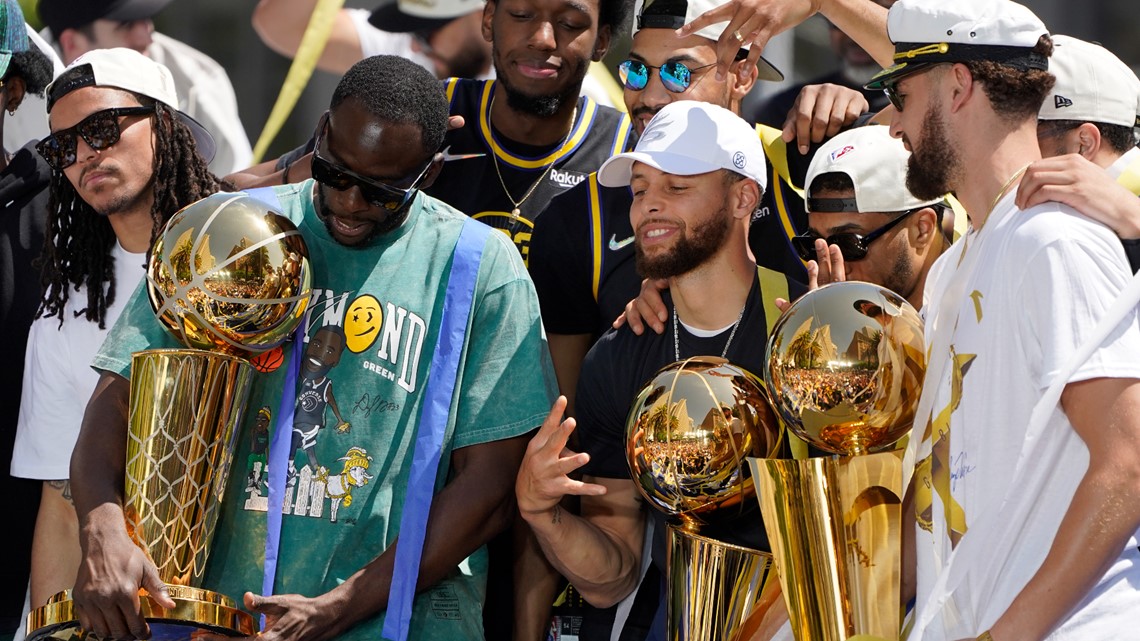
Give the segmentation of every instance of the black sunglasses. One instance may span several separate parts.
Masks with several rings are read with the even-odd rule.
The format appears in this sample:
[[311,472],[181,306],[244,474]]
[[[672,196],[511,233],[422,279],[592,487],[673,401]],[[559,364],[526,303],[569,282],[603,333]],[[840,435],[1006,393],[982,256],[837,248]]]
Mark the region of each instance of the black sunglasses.
[[53,169],[61,171],[74,164],[77,159],[77,140],[79,136],[94,150],[104,150],[118,142],[123,128],[120,124],[121,117],[156,113],[156,106],[143,106],[110,108],[93,113],[72,127],[54,132],[36,144],[37,151]]
[[657,69],[662,83],[668,91],[675,93],[681,93],[687,90],[691,83],[693,73],[715,66],[715,63],[692,68],[681,62],[667,62],[659,67],[650,66],[640,61],[629,59],[619,64],[618,68],[620,78],[626,88],[637,91],[643,90],[647,86],[649,77],[649,70]]
[[327,112],[322,118],[314,144],[311,166],[312,177],[316,182],[340,191],[346,191],[355,186],[359,188],[365,200],[371,204],[392,211],[400,210],[405,207],[412,199],[432,165],[430,160],[407,189],[398,188],[363,176],[321,157],[319,151],[327,129],[328,115]]
[[[904,212],[880,227],[866,234],[860,234],[852,232],[837,233],[826,238],[826,244],[838,246],[845,261],[850,262],[859,261],[866,257],[870,244],[899,224],[903,220],[910,215],[927,207],[921,207]],[[801,258],[805,261],[816,259],[815,241],[823,237],[810,230],[804,234],[795,236],[791,239],[794,247]]]

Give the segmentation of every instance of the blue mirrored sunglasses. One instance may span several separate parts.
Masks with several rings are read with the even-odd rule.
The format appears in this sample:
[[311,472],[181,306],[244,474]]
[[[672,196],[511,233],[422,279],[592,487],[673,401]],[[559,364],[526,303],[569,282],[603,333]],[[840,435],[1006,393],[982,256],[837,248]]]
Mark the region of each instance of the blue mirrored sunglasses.
[[662,83],[667,90],[676,93],[681,93],[687,90],[691,83],[693,73],[715,66],[715,63],[692,68],[681,62],[667,62],[659,67],[651,66],[636,60],[625,60],[618,66],[619,76],[626,88],[637,91],[643,90],[647,85],[651,69],[657,69]]

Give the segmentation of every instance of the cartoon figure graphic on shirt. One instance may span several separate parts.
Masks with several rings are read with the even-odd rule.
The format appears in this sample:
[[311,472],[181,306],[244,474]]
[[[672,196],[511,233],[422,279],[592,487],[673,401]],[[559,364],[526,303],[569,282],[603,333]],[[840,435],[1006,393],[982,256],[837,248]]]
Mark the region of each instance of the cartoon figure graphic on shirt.
[[[316,454],[316,443],[319,432],[325,426],[327,409],[331,408],[337,420],[336,431],[341,434],[347,433],[352,426],[342,415],[336,402],[329,373],[340,361],[347,342],[343,329],[335,325],[324,325],[310,338],[302,359],[300,388],[296,402],[290,450],[293,454],[290,458],[284,510],[288,511],[291,501],[293,514],[306,514],[311,504],[319,512],[323,500],[320,483],[313,483],[314,479],[327,477],[327,469],[319,464]],[[298,470],[296,463],[298,449],[303,451],[306,461],[304,466]]]
[[252,428],[250,453],[247,459],[248,474],[246,493],[261,495],[266,494],[269,430],[272,415],[268,406],[264,406],[259,409]]
[[258,411],[251,429],[250,440],[250,452],[247,458],[247,470],[245,493],[248,494],[244,506],[245,510],[265,512],[268,508],[268,450],[270,437],[269,430],[272,419],[272,414],[269,406],[263,406]]
[[350,507],[353,501],[352,494],[353,488],[359,488],[365,486],[374,477],[367,472],[372,460],[365,449],[358,447],[352,447],[338,460],[343,462],[342,473],[324,478],[325,494],[330,502],[330,522],[336,523],[338,512],[341,506]]

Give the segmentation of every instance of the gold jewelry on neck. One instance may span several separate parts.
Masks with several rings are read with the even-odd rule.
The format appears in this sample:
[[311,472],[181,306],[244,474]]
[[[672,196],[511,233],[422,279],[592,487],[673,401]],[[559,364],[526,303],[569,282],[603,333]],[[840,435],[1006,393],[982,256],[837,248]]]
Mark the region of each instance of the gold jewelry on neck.
[[[1027,163],[1017,171],[1004,183],[995,197],[988,207],[986,220],[988,221],[989,216],[993,211],[997,204],[1006,193],[1013,183],[1017,181],[1027,170],[1031,163]],[[984,220],[982,224],[984,226],[985,222]]]
[[[538,178],[519,200],[515,200],[508,189],[502,176],[498,156],[492,152],[493,163],[495,170],[504,193],[513,205],[511,216],[512,220],[520,218],[522,204],[530,197],[552,168],[560,156],[555,156],[546,166]],[[570,119],[570,126],[565,136],[557,148],[559,151],[566,145],[574,130],[577,111],[577,103]],[[491,119],[490,115],[494,102],[494,93],[488,104],[488,123]]]

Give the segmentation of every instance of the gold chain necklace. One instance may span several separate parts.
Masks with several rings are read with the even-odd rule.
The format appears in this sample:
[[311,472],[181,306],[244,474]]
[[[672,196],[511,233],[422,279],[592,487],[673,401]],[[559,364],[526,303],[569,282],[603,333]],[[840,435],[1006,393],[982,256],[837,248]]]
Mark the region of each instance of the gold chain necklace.
[[[975,229],[973,234],[975,239],[980,235],[982,229],[986,224],[992,214],[994,209],[1010,187],[1026,172],[1031,163],[1027,163],[1012,175],[1002,186],[997,194],[988,207],[986,219]],[[958,260],[959,267],[965,257],[970,239],[968,235],[963,238],[963,248]]]
[[[557,155],[548,163],[539,177],[519,200],[515,200],[508,189],[501,173],[498,156],[492,153],[494,167],[504,193],[514,206],[511,212],[511,218],[516,221],[521,215],[521,205],[530,197],[552,168],[559,158]],[[571,125],[566,135],[554,153],[556,154],[563,149],[574,131],[577,111],[577,104],[575,106],[571,119]],[[494,102],[493,94],[488,105],[488,123],[491,123],[491,114]]]

